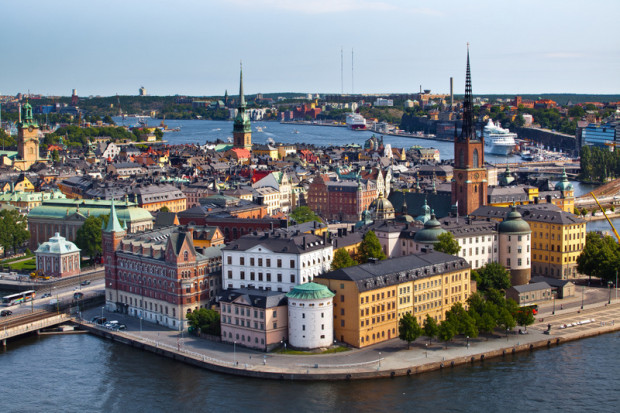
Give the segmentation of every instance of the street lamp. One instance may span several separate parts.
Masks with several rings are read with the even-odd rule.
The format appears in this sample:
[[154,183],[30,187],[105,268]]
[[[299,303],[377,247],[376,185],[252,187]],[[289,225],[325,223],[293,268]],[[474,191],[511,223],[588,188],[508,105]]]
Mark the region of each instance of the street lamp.
[[139,318],[140,324],[140,333],[142,336],[142,318],[141,314]]
[[552,313],[554,316],[555,312],[555,294],[554,296],[552,292],[553,304],[553,309]]
[[507,327],[506,332],[506,338],[508,342],[508,338],[509,330]]
[[233,356],[233,361],[235,366],[236,364],[236,341],[234,341],[233,344],[233,352],[234,350]]
[[582,311],[584,307],[584,298],[585,290],[585,286],[582,286],[582,300],[581,307]]
[[466,337],[467,341],[467,348],[469,348],[469,336]]
[[610,281],[608,281],[609,296],[608,303],[609,304],[611,304],[611,287],[613,283]]

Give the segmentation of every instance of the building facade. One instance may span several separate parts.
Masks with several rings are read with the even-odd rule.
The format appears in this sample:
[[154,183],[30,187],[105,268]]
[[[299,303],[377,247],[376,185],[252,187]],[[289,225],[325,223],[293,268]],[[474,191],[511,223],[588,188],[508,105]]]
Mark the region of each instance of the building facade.
[[294,287],[287,295],[288,301],[288,342],[293,348],[313,349],[323,347],[330,347],[333,343],[333,298],[335,294],[324,285],[311,282]]
[[80,274],[80,249],[73,243],[68,241],[57,232],[54,237],[50,238],[48,242],[42,243],[35,252],[36,260],[36,268],[39,273],[47,276],[56,277],[66,277]]
[[321,175],[317,174],[310,185],[307,195],[307,201],[308,205],[315,213],[328,220],[334,220],[352,222],[357,222],[362,218],[362,214],[378,196],[377,188],[373,181],[326,181]]

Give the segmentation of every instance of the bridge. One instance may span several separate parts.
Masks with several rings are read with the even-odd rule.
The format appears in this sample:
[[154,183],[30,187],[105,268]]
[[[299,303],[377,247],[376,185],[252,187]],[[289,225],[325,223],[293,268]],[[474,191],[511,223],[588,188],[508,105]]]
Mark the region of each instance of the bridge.
[[10,316],[0,324],[0,340],[2,340],[2,345],[6,347],[8,339],[27,334],[37,333],[42,329],[49,328],[71,320],[71,316],[66,313],[53,312],[42,310],[38,310],[24,315]]

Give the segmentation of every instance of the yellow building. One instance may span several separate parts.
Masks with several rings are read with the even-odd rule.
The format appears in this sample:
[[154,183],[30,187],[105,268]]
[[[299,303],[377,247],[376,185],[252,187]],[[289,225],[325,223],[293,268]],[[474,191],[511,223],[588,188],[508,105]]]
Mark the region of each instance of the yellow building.
[[193,241],[195,247],[206,248],[219,245],[224,244],[224,235],[220,229],[216,226],[189,226],[193,233]]
[[334,298],[334,331],[336,339],[356,347],[364,347],[398,337],[398,321],[406,312],[414,315],[421,324],[428,314],[440,323],[445,317],[445,313],[457,302],[465,303],[471,292],[470,265],[462,258],[438,252],[432,252],[410,255],[341,269],[316,277],[314,282],[325,285],[336,294]]
[[[559,207],[548,204],[531,204],[517,207],[523,219],[528,223],[532,231],[531,248],[531,276],[545,276],[563,279],[571,278],[577,275],[576,260],[585,247],[586,233],[586,221],[569,212],[563,211]],[[501,221],[507,212],[506,208],[491,206],[484,206],[473,212],[475,218],[490,219]]]
[[5,192],[35,192],[35,187],[32,183],[27,177],[22,174],[15,182],[6,181],[4,182],[0,182],[0,191]]

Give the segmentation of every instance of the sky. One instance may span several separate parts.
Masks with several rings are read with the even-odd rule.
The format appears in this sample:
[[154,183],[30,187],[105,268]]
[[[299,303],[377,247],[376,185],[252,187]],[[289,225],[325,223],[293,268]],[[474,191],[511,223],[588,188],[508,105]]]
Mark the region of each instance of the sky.
[[[149,95],[181,95],[206,96],[238,93],[239,65],[243,60],[245,94],[286,92],[319,93],[415,93],[421,88],[448,94],[450,77],[454,77],[455,94],[464,93],[466,50],[469,42],[474,94],[504,94],[571,93],[620,94],[620,0],[515,0],[511,1],[443,0],[116,0],[2,0],[0,95],[13,95],[23,92],[68,96],[75,87],[80,96],[136,95],[143,85]],[[341,49],[344,56],[341,72]]]

